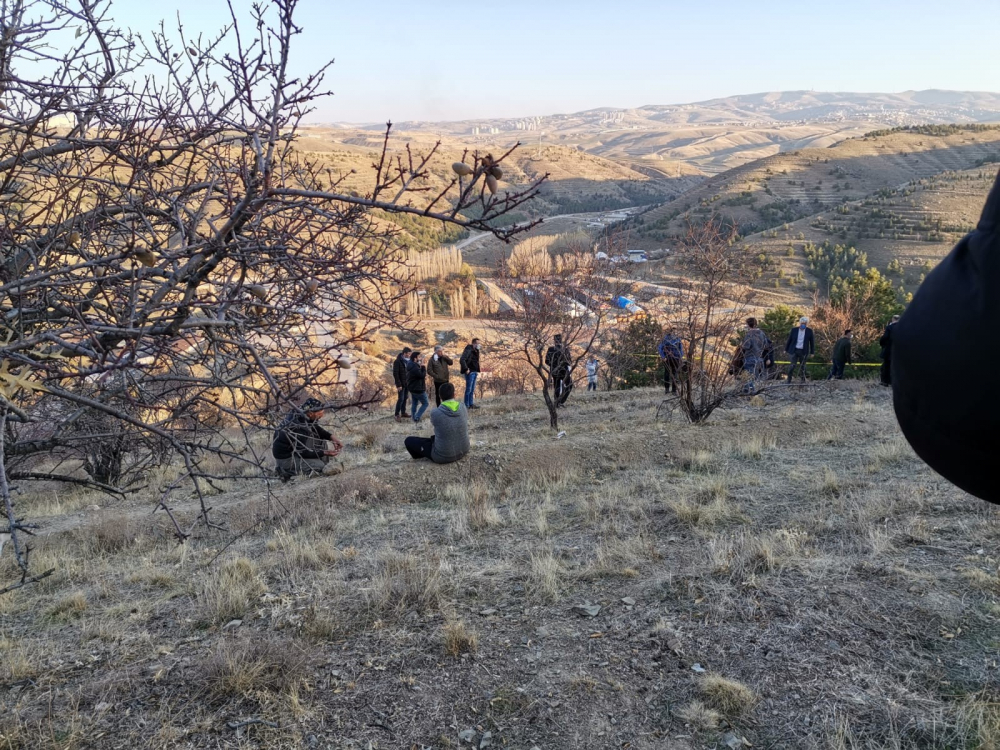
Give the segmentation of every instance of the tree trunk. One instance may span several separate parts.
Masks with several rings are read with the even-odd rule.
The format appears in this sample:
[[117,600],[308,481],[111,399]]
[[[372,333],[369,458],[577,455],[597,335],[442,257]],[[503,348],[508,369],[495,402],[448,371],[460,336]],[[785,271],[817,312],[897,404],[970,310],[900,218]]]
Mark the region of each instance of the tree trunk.
[[556,405],[551,396],[549,391],[548,382],[546,382],[543,388],[543,397],[549,413],[550,421],[550,427],[554,430],[558,430],[558,413]]

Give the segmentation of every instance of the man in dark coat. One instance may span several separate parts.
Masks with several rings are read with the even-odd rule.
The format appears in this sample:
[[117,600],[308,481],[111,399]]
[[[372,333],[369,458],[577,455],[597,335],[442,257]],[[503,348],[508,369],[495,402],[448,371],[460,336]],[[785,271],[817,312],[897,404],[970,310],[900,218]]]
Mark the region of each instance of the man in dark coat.
[[852,333],[851,329],[846,329],[843,336],[835,343],[832,353],[832,364],[828,379],[843,379],[846,365],[852,362]]
[[412,351],[410,347],[405,347],[394,361],[392,366],[394,384],[397,391],[397,399],[395,411],[395,420],[398,422],[405,418],[410,418],[410,415],[406,413],[406,406],[408,398],[407,379],[407,364],[409,360],[409,356]]
[[431,377],[434,383],[435,391],[436,405],[440,406],[442,402],[441,391],[441,386],[450,382],[450,366],[454,364],[453,359],[449,357],[445,354],[442,346],[438,345],[434,347],[433,354],[427,365],[427,372]]
[[[318,423],[324,412],[321,402],[314,398],[309,398],[299,407],[293,408],[276,430],[272,446],[272,454],[275,460],[276,473],[284,482],[298,474],[322,474],[330,458],[337,456],[343,448],[342,444]],[[333,445],[332,449],[325,448],[328,441]]]
[[480,407],[474,403],[475,389],[480,369],[480,343],[478,338],[474,338],[465,348],[460,358],[460,372],[466,380],[463,402],[467,409],[476,409]]
[[570,375],[571,369],[571,362],[569,349],[563,342],[561,334],[556,334],[552,345],[547,350],[544,361],[549,370],[553,383],[556,406],[562,406],[568,398],[573,386]]
[[885,386],[891,386],[892,382],[891,374],[892,338],[894,329],[896,324],[900,319],[900,315],[894,315],[884,331],[879,342],[881,349],[882,364],[880,368],[880,376],[881,384]]
[[410,356],[410,360],[407,364],[407,388],[412,398],[412,418],[415,424],[419,424],[424,413],[428,407],[429,402],[426,390],[426,380],[427,370],[422,361],[422,356],[420,352],[413,352]]
[[808,318],[801,317],[797,328],[792,329],[787,340],[785,349],[790,358],[791,362],[788,372],[788,383],[791,383],[797,365],[801,366],[800,376],[803,383],[806,379],[806,364],[809,357],[815,353],[815,342],[813,330],[808,327]]
[[895,411],[902,431],[918,455],[939,473],[968,492],[990,502],[1000,504],[1000,483],[995,466],[996,439],[1000,432],[1000,403],[996,391],[996,376],[1000,369],[1000,352],[993,340],[1000,327],[1000,192],[1000,180],[998,176],[978,224],[927,277],[898,323],[893,327],[891,347],[892,386]]
[[667,327],[664,336],[658,346],[658,353],[663,366],[664,374],[665,393],[677,392],[681,376],[684,349],[682,340],[675,333],[673,327]]

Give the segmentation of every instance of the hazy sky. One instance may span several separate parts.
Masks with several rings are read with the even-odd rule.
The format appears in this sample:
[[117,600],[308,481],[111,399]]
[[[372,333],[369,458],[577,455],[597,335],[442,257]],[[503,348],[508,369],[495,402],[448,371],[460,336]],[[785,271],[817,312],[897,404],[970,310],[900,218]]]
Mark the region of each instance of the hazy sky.
[[[317,120],[363,122],[519,116],[577,111],[601,106],[624,107],[685,102],[769,90],[799,90],[891,92],[929,88],[1000,90],[1000,46],[994,37],[1000,25],[1000,0],[844,0],[829,4],[804,0],[646,0],[491,0],[456,2],[445,0],[301,0],[298,20],[305,30],[297,40],[296,65],[302,70],[332,56],[337,61],[326,82],[336,95],[320,105]],[[116,0],[116,20],[137,30],[149,28],[164,17],[172,20],[179,10],[188,30],[215,30],[228,19],[225,0]],[[234,6],[248,8],[251,0],[233,0]]]

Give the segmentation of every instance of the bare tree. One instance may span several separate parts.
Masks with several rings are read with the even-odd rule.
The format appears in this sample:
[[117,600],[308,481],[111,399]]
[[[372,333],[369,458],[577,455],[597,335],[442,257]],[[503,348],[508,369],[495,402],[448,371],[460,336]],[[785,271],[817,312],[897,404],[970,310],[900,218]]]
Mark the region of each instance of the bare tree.
[[[556,391],[571,385],[579,364],[592,350],[606,323],[611,310],[610,303],[620,286],[613,267],[596,261],[589,248],[580,247],[542,262],[529,245],[529,255],[516,249],[511,255],[512,263],[503,262],[498,280],[504,291],[520,303],[510,318],[493,322],[496,339],[507,341],[507,346],[500,349],[504,354],[527,364],[535,374],[547,408],[552,429],[558,429],[558,409],[561,404]],[[558,335],[562,345],[554,358],[546,356]]]
[[[214,36],[190,33],[183,25],[142,35],[114,26],[112,0],[5,0],[0,6],[0,355],[0,490],[14,553],[27,582],[29,550],[21,536],[33,528],[15,510],[16,485],[35,480],[72,482],[118,493],[141,473],[134,469],[167,453],[180,458],[177,474],[158,493],[158,507],[169,514],[171,492],[190,481],[201,499],[200,523],[211,523],[203,491],[220,476],[218,464],[249,464],[262,477],[264,460],[246,436],[313,391],[340,408],[375,401],[379,394],[347,390],[344,373],[358,344],[381,326],[412,327],[402,305],[412,286],[396,230],[377,216],[404,214],[489,232],[505,241],[531,225],[504,226],[503,217],[535,196],[541,180],[514,191],[499,189],[505,157],[466,151],[461,163],[440,165],[440,143],[422,155],[393,146],[388,125],[367,189],[355,189],[357,179],[295,148],[301,123],[322,96],[326,64],[303,76],[290,73],[298,0],[252,3],[242,17],[230,6],[231,24]],[[170,515],[179,539],[190,534]]]
[[736,243],[737,231],[735,227],[726,227],[715,221],[690,227],[674,258],[677,275],[676,292],[660,313],[666,319],[665,328],[673,328],[684,345],[684,362],[678,385],[677,403],[691,422],[702,422],[731,395],[740,373],[732,370],[734,346],[746,318],[753,308],[754,293],[750,284],[756,270],[755,259],[745,247]]

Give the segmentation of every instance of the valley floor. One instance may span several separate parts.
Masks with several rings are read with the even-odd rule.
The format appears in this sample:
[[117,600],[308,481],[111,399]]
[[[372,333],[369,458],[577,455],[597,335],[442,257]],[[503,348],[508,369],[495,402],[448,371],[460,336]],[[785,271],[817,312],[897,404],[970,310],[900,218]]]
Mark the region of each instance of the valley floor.
[[[735,402],[698,427],[656,415],[663,396],[654,390],[575,395],[562,416],[566,437],[554,439],[539,396],[489,398],[472,418],[473,454],[456,465],[410,461],[401,444],[409,429],[385,416],[343,426],[344,473],[272,487],[234,482],[212,501],[228,532],[200,531],[187,545],[176,545],[147,497],[88,511],[98,496],[25,497],[20,510],[46,527],[35,541],[35,566],[59,568],[50,579],[0,599],[0,748],[738,748],[996,748],[1000,732],[1000,575],[1000,513],[948,485],[917,460],[898,433],[887,392],[869,382],[777,387],[760,403]],[[0,582],[14,577],[9,551],[0,561]],[[177,502],[182,517],[194,512],[193,500]]]

